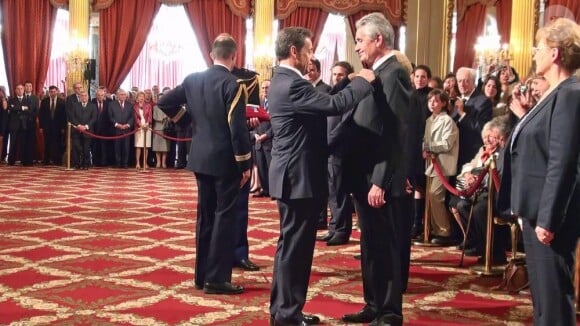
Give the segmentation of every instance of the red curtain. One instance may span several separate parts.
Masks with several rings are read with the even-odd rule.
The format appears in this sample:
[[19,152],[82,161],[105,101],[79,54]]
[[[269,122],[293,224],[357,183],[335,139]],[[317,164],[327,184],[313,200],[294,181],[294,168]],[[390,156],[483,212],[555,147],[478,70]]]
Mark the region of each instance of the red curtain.
[[313,44],[313,47],[315,50],[319,40],[319,36],[321,35],[329,13],[317,8],[311,8],[299,7],[289,15],[289,16],[285,18],[280,20],[279,24],[279,28],[281,29],[292,26],[297,27],[302,27],[307,28],[312,31],[313,36],[312,40]]
[[56,17],[57,9],[51,5],[50,1],[26,0],[2,0],[2,7],[3,24],[2,33],[2,42],[4,53],[5,66],[9,88],[11,92],[17,84],[22,84],[27,81],[31,81],[38,95],[41,91],[45,81],[50,59],[50,53],[52,41],[52,33]]
[[212,61],[210,55],[212,45],[215,38],[222,33],[228,33],[233,36],[237,43],[237,51],[236,66],[240,67],[244,67],[245,61],[245,39],[246,35],[245,20],[243,17],[234,14],[224,0],[196,0],[183,4],[192,26],[202,53],[208,66],[212,66]]
[[[347,17],[352,34],[356,39],[356,23],[359,19],[368,14],[372,12],[373,11],[365,11],[363,10],[356,13],[352,14]],[[394,41],[393,39],[394,49],[399,49],[399,47],[400,27],[396,25],[395,25],[391,22],[394,32]]]
[[115,92],[129,72],[140,53],[153,23],[153,20],[161,5],[159,1],[154,0],[140,1],[135,1],[117,0],[109,7],[100,11],[99,50],[100,67],[99,72],[99,80],[102,85],[106,86],[109,91]]
[[569,18],[576,21],[577,23],[580,22],[580,1],[576,0],[548,0],[546,4],[545,9],[544,24],[548,24],[548,23],[556,18],[565,17]]
[[461,67],[473,67],[475,56],[474,46],[476,43],[477,37],[481,35],[484,29],[486,14],[486,6],[479,3],[475,3],[467,9],[463,18],[458,24],[457,28],[456,39],[455,59],[454,66],[454,71]]
[[499,33],[501,37],[501,42],[502,44],[506,43],[509,44],[510,40],[511,21],[512,9],[512,0],[499,0],[496,4],[496,9],[497,21]]

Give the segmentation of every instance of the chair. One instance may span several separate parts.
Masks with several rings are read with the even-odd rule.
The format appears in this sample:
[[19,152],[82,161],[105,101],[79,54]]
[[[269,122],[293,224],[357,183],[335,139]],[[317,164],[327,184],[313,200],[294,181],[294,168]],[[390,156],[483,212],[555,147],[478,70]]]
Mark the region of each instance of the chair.
[[494,217],[494,224],[501,225],[509,225],[510,229],[511,247],[511,259],[517,259],[518,257],[517,249],[519,233],[520,228],[517,219],[514,218]]

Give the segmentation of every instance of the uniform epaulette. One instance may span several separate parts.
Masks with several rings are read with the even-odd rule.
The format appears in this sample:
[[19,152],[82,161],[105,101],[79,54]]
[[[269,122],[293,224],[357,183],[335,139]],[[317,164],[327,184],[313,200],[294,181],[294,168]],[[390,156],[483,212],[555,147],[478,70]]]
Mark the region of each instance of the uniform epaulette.
[[245,79],[241,78],[238,78],[237,81],[238,84],[242,84],[246,86],[247,90],[246,97],[247,99],[247,94],[252,94],[254,90],[258,84],[258,76],[257,74],[253,76],[253,77]]
[[244,96],[244,100],[246,103],[244,104],[247,104],[248,91],[246,85],[243,83],[238,83],[238,90],[234,99],[231,104],[230,108],[228,112],[227,121],[228,119],[228,124],[231,125],[231,121],[233,113],[241,98],[243,94]]

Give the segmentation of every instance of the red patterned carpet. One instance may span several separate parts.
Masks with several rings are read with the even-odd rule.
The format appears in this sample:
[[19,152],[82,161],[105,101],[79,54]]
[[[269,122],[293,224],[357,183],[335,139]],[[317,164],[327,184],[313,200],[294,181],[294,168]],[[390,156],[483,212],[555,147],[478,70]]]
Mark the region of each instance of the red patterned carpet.
[[[273,258],[278,234],[278,218],[274,202],[266,199],[251,199],[249,231],[251,258],[262,267],[260,272],[234,271],[233,282],[244,285],[247,291],[239,296],[206,295],[193,287],[194,239],[196,199],[195,183],[191,172],[171,170],[151,170],[143,174],[134,170],[96,169],[85,171],[68,171],[54,167],[38,167],[28,168],[0,166],[0,324],[33,325],[267,325],[269,297]],[[528,293],[513,296],[472,289],[473,284],[489,287],[500,281],[496,278],[484,278],[470,274],[466,268],[457,268],[460,253],[452,248],[440,249],[414,247],[409,290],[404,299],[405,325],[518,325],[531,323],[531,301]],[[363,303],[359,262],[351,257],[359,251],[358,232],[348,246],[333,247],[317,244],[306,312],[318,314],[327,325],[342,325],[340,315],[360,309]],[[474,259],[467,259],[468,266],[474,264]]]

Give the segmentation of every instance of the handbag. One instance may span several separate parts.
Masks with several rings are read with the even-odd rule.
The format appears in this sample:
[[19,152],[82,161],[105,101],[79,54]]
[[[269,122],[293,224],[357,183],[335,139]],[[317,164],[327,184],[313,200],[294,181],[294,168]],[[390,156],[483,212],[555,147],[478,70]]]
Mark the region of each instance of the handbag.
[[529,283],[526,264],[525,259],[521,258],[511,259],[506,267],[504,271],[502,282],[493,289],[496,291],[504,291],[510,294],[516,294],[525,289],[529,287]]

